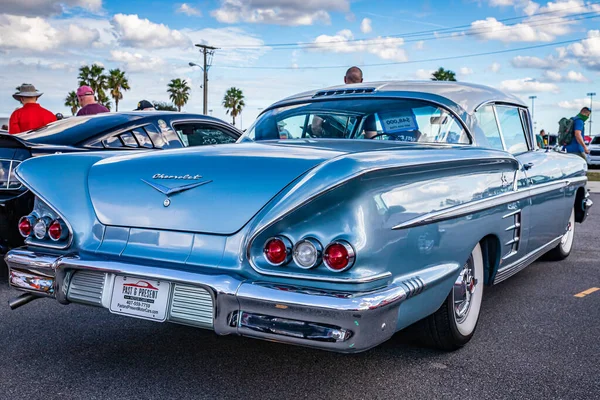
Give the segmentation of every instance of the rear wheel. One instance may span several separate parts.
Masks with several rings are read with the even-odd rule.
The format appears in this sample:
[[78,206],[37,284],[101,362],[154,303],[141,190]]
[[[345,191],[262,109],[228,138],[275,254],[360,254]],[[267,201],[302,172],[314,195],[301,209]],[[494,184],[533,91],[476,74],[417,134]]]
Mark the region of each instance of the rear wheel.
[[558,245],[543,256],[544,260],[555,261],[559,261],[565,259],[569,256],[573,246],[574,241],[575,219],[575,210],[573,207],[566,229],[566,231],[563,235]]
[[450,293],[440,308],[434,313],[420,322],[422,338],[428,345],[445,350],[455,350],[465,345],[473,336],[479,317],[483,294],[484,278],[483,280],[484,269],[482,251],[479,243],[473,250],[469,258],[465,263],[461,272],[454,284]]

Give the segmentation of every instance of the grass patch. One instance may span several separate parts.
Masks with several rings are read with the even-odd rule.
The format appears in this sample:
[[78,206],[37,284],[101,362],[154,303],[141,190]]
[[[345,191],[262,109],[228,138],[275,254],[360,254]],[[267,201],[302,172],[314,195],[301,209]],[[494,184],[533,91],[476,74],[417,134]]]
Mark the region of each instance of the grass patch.
[[587,176],[589,181],[600,181],[600,171],[596,172],[597,171],[588,171]]

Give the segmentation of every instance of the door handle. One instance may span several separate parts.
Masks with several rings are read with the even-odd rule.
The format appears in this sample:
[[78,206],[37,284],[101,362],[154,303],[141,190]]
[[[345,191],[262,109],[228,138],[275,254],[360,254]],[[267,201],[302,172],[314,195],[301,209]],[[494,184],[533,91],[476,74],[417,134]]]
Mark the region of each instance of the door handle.
[[532,168],[534,165],[534,163],[531,162],[523,164],[523,168],[524,170],[528,170]]

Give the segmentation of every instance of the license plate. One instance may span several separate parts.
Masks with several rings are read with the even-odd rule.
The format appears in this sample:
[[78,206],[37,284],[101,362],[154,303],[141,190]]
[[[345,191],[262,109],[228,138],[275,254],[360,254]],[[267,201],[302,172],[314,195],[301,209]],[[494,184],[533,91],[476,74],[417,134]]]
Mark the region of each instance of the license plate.
[[123,276],[116,276],[112,296],[110,310],[113,313],[162,322],[166,319],[166,311],[168,303],[170,291],[170,282]]

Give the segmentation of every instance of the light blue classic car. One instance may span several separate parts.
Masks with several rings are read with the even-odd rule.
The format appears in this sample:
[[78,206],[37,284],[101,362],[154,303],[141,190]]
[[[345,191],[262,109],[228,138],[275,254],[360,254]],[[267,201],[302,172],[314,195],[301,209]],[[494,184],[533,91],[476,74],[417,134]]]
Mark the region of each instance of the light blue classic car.
[[424,341],[445,350],[458,349],[471,339],[480,315],[484,286],[501,282],[544,255],[553,260],[565,259],[572,250],[575,222],[583,222],[592,203],[586,191],[586,164],[580,157],[536,149],[528,109],[519,99],[485,86],[444,82],[381,82],[330,88],[290,97],[267,108],[237,144],[138,154],[89,153],[45,156],[25,161],[16,169],[17,178],[36,195],[34,211],[18,222],[27,246],[8,252],[9,284],[25,293],[10,302],[13,309],[39,297],[51,297],[63,304],[78,303],[106,308],[116,314],[162,322],[169,321],[213,330],[220,335],[233,334],[341,352],[360,352],[386,341],[396,332],[417,322]]

